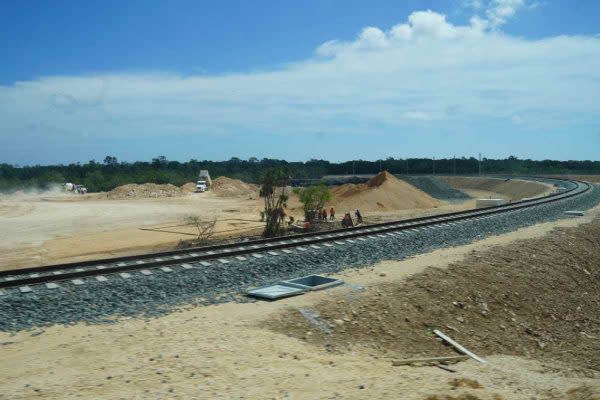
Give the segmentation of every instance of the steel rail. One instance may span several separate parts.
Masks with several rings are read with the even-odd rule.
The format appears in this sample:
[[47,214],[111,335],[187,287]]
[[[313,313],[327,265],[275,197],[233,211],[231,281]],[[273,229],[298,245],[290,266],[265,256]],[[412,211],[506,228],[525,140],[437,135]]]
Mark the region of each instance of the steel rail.
[[[494,207],[441,214],[404,220],[387,222],[363,226],[322,232],[318,232],[266,239],[193,248],[134,256],[130,256],[63,264],[59,264],[5,271],[0,271],[0,276],[5,278],[0,284],[0,289],[5,288],[61,281],[85,277],[138,270],[183,263],[226,258],[307,245],[315,245],[326,242],[345,240],[366,236],[414,229],[484,216],[488,216],[561,200],[587,192],[591,186],[585,182],[562,180],[574,183],[573,188],[538,198],[516,202]],[[116,263],[122,264],[134,260],[136,264],[104,266],[105,264]],[[164,260],[159,257],[178,256],[184,253],[188,256]],[[58,274],[48,275],[38,275],[42,273],[50,273],[64,270],[69,271]],[[85,269],[84,267],[97,267],[103,265],[102,269]],[[161,260],[144,261],[152,258]]]

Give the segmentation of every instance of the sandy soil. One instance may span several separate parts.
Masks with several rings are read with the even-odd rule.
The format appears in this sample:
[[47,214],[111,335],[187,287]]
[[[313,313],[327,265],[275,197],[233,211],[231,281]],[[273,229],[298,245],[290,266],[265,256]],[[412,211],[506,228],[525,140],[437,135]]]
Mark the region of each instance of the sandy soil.
[[512,179],[508,180],[482,177],[440,177],[454,188],[462,191],[473,197],[480,198],[488,198],[493,197],[513,201],[519,200],[525,198],[537,197],[549,194],[554,190],[553,186],[549,184],[518,179]]
[[185,215],[194,214],[218,219],[217,231],[222,235],[239,234],[260,227],[259,216],[260,202],[239,197],[225,198],[207,192],[172,198],[118,200],[109,200],[91,195],[84,198],[76,195],[0,196],[0,246],[0,268],[8,268],[26,265],[44,264],[113,255],[175,246],[179,240],[191,238],[192,230],[179,227]]
[[433,198],[426,193],[420,190],[404,181],[397,178],[385,171],[383,171],[364,184],[345,184],[332,188],[332,200],[327,206],[337,208],[339,214],[359,209],[364,213],[371,212],[404,210],[417,209],[430,209],[438,206],[443,203]]
[[572,179],[590,182],[595,183],[600,183],[600,175],[546,175],[546,177],[553,178]]
[[[128,185],[115,189],[110,196],[103,193],[83,196],[66,194],[58,191],[0,196],[0,269],[5,269],[70,262],[172,249],[182,240],[194,239],[194,228],[182,225],[184,215],[195,214],[209,219],[217,218],[216,237],[230,237],[260,233],[262,224],[259,220],[259,212],[262,208],[262,200],[256,197],[257,187],[223,177],[215,179],[215,192],[186,193],[193,185],[184,185],[184,190],[166,185]],[[373,185],[343,185],[333,189],[337,217],[341,218],[344,212],[360,208],[367,223],[430,215],[475,208],[475,200],[447,203],[433,199],[423,192],[392,176],[382,176],[386,179],[373,178]],[[514,180],[508,183],[489,185],[486,181],[480,182],[486,190],[465,189],[476,197],[521,196],[542,193],[550,187]],[[288,214],[298,220],[303,219],[302,205],[293,194],[289,202]],[[135,198],[149,193],[154,196],[175,196],[154,198]],[[472,183],[467,185],[461,177],[463,186],[479,187]],[[489,190],[500,190],[501,195]]]
[[[111,324],[88,326],[82,324],[14,334],[0,333],[0,399],[20,399],[91,398],[95,399],[134,398],[178,398],[182,399],[243,398],[251,399],[274,398],[317,399],[321,398],[447,400],[598,399],[600,387],[599,375],[555,361],[485,353],[488,364],[466,361],[452,366],[457,372],[451,373],[435,367],[393,367],[390,361],[398,356],[376,348],[353,347],[350,351],[338,351],[271,329],[266,322],[283,318],[292,310],[317,308],[324,302],[338,304],[377,296],[385,285],[401,281],[432,266],[442,268],[499,246],[518,245],[520,240],[542,237],[556,227],[577,226],[598,217],[600,209],[584,217],[539,225],[465,246],[439,250],[400,262],[388,261],[367,269],[345,271],[339,276],[347,282],[347,286],[279,301],[188,308],[153,320],[123,319]],[[446,349],[439,343],[440,353]],[[563,349],[571,351],[567,343]]]

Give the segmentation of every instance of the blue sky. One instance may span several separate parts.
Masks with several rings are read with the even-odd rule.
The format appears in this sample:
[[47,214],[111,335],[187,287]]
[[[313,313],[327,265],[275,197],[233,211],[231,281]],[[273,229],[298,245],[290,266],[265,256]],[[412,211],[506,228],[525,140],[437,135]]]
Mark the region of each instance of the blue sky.
[[0,47],[4,52],[0,68],[0,162],[27,164],[64,163],[103,158],[107,153],[127,161],[149,159],[162,153],[170,159],[227,159],[231,157],[272,157],[299,160],[317,158],[334,159],[470,155],[481,152],[491,158],[514,155],[525,158],[598,159],[600,144],[600,1],[467,0],[445,1],[232,1],[210,2],[184,1],[73,2],[56,0],[51,2],[6,2],[0,12]]

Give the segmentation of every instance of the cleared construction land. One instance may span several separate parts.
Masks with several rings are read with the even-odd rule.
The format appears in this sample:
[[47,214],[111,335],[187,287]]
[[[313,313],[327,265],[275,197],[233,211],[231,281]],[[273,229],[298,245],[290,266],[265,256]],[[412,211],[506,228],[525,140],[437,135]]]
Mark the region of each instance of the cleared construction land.
[[[334,275],[346,281],[346,286],[276,302],[232,303],[209,306],[190,306],[156,319],[126,318],[109,324],[58,326],[14,333],[0,333],[0,385],[6,398],[230,398],[320,398],[438,400],[520,400],[541,399],[580,400],[597,399],[600,394],[599,372],[600,300],[598,296],[600,219],[598,207],[583,217],[538,225],[464,246],[441,249],[402,261],[384,261],[367,268],[346,270]],[[488,361],[485,365],[470,359],[450,366],[454,373],[431,366],[392,366],[392,361],[412,356],[440,356],[454,353],[430,334],[433,327],[437,327]],[[303,318],[300,310],[316,318]],[[331,334],[323,334],[323,325]]]
[[[192,193],[195,187],[192,182],[180,188],[172,185],[125,185],[110,192],[80,196],[55,191],[39,193],[18,193],[10,195],[0,195],[0,223],[4,228],[0,233],[0,269],[75,261],[173,248],[182,240],[194,238],[194,228],[184,225],[183,219],[187,214],[217,220],[216,237],[233,237],[258,234],[262,228],[259,216],[262,205],[257,186],[222,177],[215,180],[212,191],[204,193]],[[389,174],[383,173],[364,184],[348,184],[332,187],[333,201],[326,207],[335,207],[338,218],[359,208],[368,222],[412,217],[475,208],[474,198],[449,201],[436,198],[412,185]],[[457,190],[477,196],[500,197],[511,200],[542,195],[551,190],[550,186],[539,183],[523,181],[474,178],[447,178],[449,185]],[[302,219],[302,206],[293,194],[289,202],[288,214],[298,219]]]

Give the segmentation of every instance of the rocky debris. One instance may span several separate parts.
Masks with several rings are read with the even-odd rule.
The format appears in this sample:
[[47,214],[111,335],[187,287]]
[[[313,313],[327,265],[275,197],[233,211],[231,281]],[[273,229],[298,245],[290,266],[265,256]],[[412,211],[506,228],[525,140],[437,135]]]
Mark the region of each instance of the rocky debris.
[[162,184],[146,183],[144,184],[128,184],[120,186],[106,193],[106,197],[109,199],[125,199],[148,198],[155,198],[176,197],[183,196],[185,192],[180,188],[171,184]]
[[467,194],[454,188],[439,177],[435,176],[402,176],[401,179],[423,191],[436,199],[449,201],[456,200],[466,200],[471,197]]

